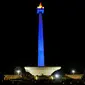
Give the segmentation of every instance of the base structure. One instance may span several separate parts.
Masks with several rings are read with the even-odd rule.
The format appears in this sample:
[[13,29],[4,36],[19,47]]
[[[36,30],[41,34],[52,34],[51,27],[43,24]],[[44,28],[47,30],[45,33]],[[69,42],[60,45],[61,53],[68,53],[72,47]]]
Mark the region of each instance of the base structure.
[[46,75],[49,76],[54,72],[61,69],[61,67],[59,66],[55,67],[24,67],[25,71],[30,73],[31,74],[35,76],[38,75],[38,76],[42,75]]

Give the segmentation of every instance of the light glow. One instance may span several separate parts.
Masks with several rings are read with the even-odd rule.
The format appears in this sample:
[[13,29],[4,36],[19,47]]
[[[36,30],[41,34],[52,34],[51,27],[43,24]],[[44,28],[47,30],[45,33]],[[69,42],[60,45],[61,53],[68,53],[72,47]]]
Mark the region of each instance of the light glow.
[[38,80],[38,76],[35,76],[35,80]]
[[16,70],[16,72],[18,75],[22,72],[20,70]]
[[42,5],[41,1],[39,5],[37,8],[44,8]]
[[77,71],[74,70],[72,70],[72,74],[73,74]]
[[53,76],[49,77],[53,80],[54,79]]
[[61,76],[59,74],[55,74],[55,77],[58,78]]

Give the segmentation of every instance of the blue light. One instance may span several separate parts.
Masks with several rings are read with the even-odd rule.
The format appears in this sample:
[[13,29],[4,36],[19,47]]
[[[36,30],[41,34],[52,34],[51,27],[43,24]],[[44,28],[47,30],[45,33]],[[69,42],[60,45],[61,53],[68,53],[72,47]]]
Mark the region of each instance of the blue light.
[[44,9],[42,8],[37,8],[37,14],[42,13],[43,14],[44,13]]
[[39,22],[38,35],[38,66],[44,66],[44,45],[43,32],[43,23],[42,18],[42,14],[39,10]]

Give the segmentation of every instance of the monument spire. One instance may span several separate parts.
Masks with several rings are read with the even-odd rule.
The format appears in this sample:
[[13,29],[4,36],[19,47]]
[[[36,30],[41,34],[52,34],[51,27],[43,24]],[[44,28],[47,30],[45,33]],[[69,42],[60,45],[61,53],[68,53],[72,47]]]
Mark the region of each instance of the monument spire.
[[37,13],[39,17],[38,30],[38,66],[44,66],[44,44],[43,31],[43,22],[42,15],[44,12],[44,6],[43,8],[42,4],[41,2],[37,8]]

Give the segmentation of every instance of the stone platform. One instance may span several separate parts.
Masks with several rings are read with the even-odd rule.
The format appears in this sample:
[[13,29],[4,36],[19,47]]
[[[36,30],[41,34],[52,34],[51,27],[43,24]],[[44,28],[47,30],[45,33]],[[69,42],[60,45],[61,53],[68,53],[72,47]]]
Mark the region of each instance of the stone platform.
[[30,67],[26,66],[28,67],[24,67],[25,71],[30,73],[35,76],[38,75],[39,75],[39,76],[43,74],[44,75],[50,76],[52,73],[56,71],[61,69],[61,67],[60,66],[54,67]]

